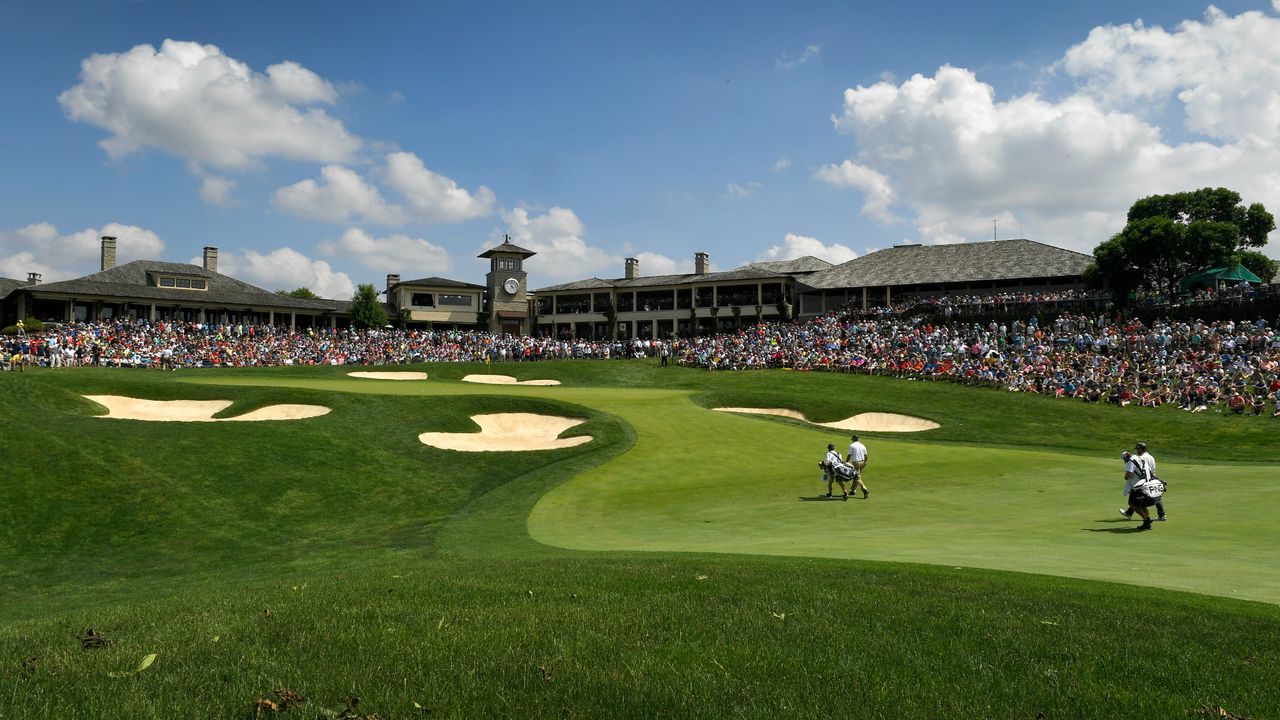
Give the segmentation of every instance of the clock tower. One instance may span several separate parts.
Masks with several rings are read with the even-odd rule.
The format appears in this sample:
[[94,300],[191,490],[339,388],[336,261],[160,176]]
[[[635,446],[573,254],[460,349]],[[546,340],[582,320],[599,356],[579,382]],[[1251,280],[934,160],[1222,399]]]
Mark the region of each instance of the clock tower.
[[531,330],[530,324],[527,279],[527,274],[523,268],[523,260],[537,253],[512,244],[509,236],[504,236],[504,243],[482,253],[477,257],[490,259],[490,269],[486,276],[486,287],[489,310],[489,331],[515,335],[529,335]]

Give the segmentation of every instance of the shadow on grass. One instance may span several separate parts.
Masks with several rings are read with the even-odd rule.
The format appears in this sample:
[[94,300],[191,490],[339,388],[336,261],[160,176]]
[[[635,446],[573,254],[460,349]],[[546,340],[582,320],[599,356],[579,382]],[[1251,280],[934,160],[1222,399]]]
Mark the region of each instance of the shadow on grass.
[[[799,501],[804,502],[841,501],[845,498],[838,496],[828,496],[824,494],[817,496],[802,496],[798,498]],[[855,499],[851,494],[850,499]]]
[[1138,526],[1131,526],[1133,527],[1115,528],[1082,528],[1082,530],[1092,532],[1101,532],[1117,534],[1121,534],[1140,533],[1149,531],[1151,529],[1149,528],[1145,530]]

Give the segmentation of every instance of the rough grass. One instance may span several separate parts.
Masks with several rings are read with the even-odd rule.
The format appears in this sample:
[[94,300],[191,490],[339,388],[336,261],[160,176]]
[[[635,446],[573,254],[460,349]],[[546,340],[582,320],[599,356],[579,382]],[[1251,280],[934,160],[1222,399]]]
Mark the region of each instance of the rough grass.
[[[743,433],[781,436],[806,458],[797,476],[755,488],[735,475],[690,480],[690,505],[750,527],[778,510],[774,531],[832,512],[834,521],[889,516],[864,547],[894,548],[929,501],[894,508],[891,456],[923,452],[1044,453],[1097,473],[1042,502],[1071,512],[1114,513],[1119,449],[1141,433],[1166,463],[1221,468],[1230,484],[1239,459],[1277,459],[1268,421],[1078,406],[950,386],[795,373],[713,374],[615,362],[504,366],[495,373],[562,379],[566,389],[435,387],[480,367],[428,366],[432,381],[410,384],[351,380],[333,368],[203,374],[94,371],[0,375],[0,456],[9,459],[0,489],[0,718],[252,718],[255,701],[286,687],[307,699],[280,717],[333,717],[358,696],[354,713],[391,717],[1036,717],[1187,717],[1212,706],[1256,718],[1271,717],[1280,695],[1270,678],[1280,641],[1280,607],[1151,588],[988,570],[845,559],[573,551],[536,543],[524,525],[534,506],[613,466],[617,481],[677,482],[642,461],[649,423],[666,419],[675,439],[719,428],[684,426],[695,413]],[[798,502],[815,484],[811,442],[829,435],[786,421],[709,414],[688,401],[691,393],[700,403],[796,407],[821,420],[878,409],[925,415],[945,424],[924,443],[871,436],[883,491],[865,505]],[[1221,529],[1216,559],[1180,558],[1187,543],[1209,481],[1194,490],[1179,483],[1175,520],[1144,536],[1083,532],[1073,515],[1060,532],[1036,522],[1012,528],[988,545],[1098,545],[1104,558],[1139,541],[1152,550],[1132,572],[1154,578],[1181,561],[1208,571],[1266,537],[1235,521]],[[554,452],[463,456],[416,443],[424,430],[466,431],[470,414],[502,409],[584,416],[595,443]],[[181,425],[103,420],[77,394],[101,392],[152,398],[230,398],[235,412],[280,401],[333,406],[331,415],[299,422]],[[982,484],[998,467],[944,472],[932,500],[939,546],[1005,518],[955,499],[1000,497]],[[623,536],[646,530],[636,513],[657,500],[622,495],[615,529],[588,515],[563,520]],[[755,518],[737,516],[785,486],[787,503]],[[751,437],[730,446],[753,468],[769,450]],[[75,636],[91,626],[114,642],[86,651]],[[174,381],[189,378],[250,384],[219,387]],[[670,461],[696,468],[701,450]],[[129,675],[150,652],[155,664]],[[1250,498],[1272,492],[1263,482]]]

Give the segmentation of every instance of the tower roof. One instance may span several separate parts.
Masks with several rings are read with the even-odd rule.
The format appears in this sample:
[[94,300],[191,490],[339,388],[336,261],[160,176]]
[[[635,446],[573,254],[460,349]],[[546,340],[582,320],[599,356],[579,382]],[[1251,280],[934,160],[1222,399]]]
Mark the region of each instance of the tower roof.
[[490,249],[477,256],[481,258],[488,258],[503,254],[512,255],[517,255],[523,258],[526,258],[536,254],[536,252],[523,248],[513,244],[507,239],[500,245]]

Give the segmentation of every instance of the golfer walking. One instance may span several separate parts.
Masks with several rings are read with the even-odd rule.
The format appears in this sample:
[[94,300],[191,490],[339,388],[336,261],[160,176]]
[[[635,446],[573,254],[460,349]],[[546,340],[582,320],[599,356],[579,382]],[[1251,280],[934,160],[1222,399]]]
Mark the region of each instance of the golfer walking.
[[867,463],[868,453],[866,446],[859,441],[859,436],[855,434],[851,436],[851,443],[848,447],[846,461],[856,470],[850,490],[856,487],[861,489],[865,500],[869,496],[869,490],[861,478],[862,473]]
[[843,499],[848,500],[848,494],[843,481],[837,473],[836,468],[843,464],[839,452],[835,450],[834,444],[828,444],[826,455],[820,465],[824,470],[823,479],[828,484],[828,492],[826,497],[832,497],[833,484],[838,484],[842,491]]
[[1126,451],[1122,453],[1121,459],[1124,463],[1125,482],[1124,491],[1126,495],[1128,504],[1127,508],[1121,510],[1121,514],[1130,519],[1135,512],[1143,519],[1143,523],[1139,526],[1139,530],[1149,530],[1153,523],[1147,508],[1152,502],[1138,487],[1145,481],[1138,462],[1130,452]]
[[[1146,479],[1157,478],[1155,458],[1149,453],[1145,442],[1138,442],[1135,446],[1136,452],[1133,457],[1138,466],[1138,471],[1141,477]],[[1158,521],[1165,521],[1167,518],[1162,498],[1155,503],[1158,513]]]

